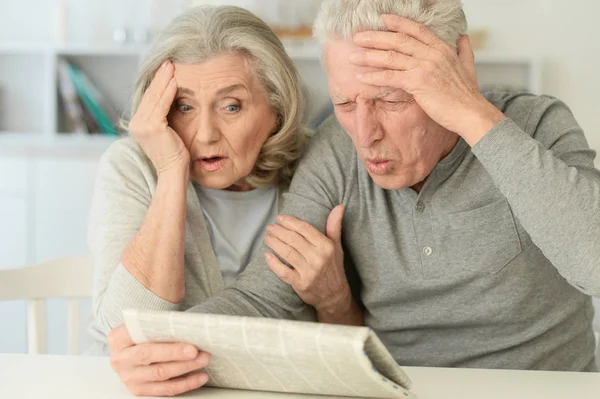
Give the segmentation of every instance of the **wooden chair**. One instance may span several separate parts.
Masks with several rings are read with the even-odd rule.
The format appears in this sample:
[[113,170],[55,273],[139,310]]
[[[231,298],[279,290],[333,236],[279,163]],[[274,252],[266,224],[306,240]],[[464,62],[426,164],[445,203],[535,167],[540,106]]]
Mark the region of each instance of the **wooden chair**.
[[599,370],[600,368],[600,332],[597,331],[593,334],[595,334],[596,342],[596,359]]
[[28,354],[47,354],[46,321],[46,300],[52,298],[68,298],[68,354],[74,355],[79,353],[79,299],[93,296],[93,260],[88,256],[59,258],[16,269],[0,270],[0,301],[15,300],[28,300]]

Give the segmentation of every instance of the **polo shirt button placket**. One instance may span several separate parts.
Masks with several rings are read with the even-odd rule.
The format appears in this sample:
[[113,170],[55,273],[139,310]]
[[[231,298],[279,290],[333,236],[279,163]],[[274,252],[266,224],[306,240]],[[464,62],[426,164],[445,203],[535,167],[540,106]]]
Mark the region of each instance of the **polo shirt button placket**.
[[433,249],[431,247],[427,246],[423,248],[423,253],[427,256],[429,257],[430,256],[433,254]]

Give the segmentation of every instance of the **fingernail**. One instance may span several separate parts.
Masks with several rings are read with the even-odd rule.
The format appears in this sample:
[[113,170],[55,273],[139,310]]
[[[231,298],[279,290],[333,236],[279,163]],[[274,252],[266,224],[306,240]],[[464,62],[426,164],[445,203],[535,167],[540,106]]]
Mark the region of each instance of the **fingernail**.
[[189,358],[193,358],[193,357],[197,356],[197,352],[194,346],[186,346],[184,349],[184,355]]
[[364,74],[358,74],[357,76],[357,80],[358,78],[359,80],[364,78]]
[[273,255],[269,253],[265,253],[264,255],[267,260],[271,260],[273,257]]
[[161,64],[161,68],[164,69],[165,69],[168,63],[168,60],[166,60]]
[[273,228],[273,226],[271,225],[267,225],[266,229],[268,232],[272,232]]
[[284,215],[278,215],[276,218],[278,222],[283,222],[285,219]]

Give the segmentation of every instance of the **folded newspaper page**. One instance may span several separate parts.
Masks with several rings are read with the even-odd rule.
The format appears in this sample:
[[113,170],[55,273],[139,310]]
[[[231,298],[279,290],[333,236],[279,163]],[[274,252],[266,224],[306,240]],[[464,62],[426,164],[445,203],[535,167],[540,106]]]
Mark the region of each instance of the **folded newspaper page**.
[[124,310],[124,320],[134,343],[159,342],[183,342],[192,344],[211,354],[211,364],[204,370],[210,377],[209,386],[236,389],[356,397],[383,398],[416,398],[409,390],[412,383],[372,330],[366,327],[355,327],[295,321],[193,313],[137,310]]

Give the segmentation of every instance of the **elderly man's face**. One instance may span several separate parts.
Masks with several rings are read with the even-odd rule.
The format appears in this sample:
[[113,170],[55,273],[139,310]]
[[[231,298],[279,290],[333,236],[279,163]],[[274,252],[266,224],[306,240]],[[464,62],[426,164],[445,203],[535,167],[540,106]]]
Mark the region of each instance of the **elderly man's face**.
[[329,83],[329,89],[338,121],[350,136],[366,169],[377,185],[386,189],[400,189],[419,185],[431,172],[438,161],[451,150],[456,141],[456,136],[449,133],[431,119],[414,100],[412,96],[401,90],[384,87],[376,87],[363,84],[355,77],[359,74],[378,70],[378,68],[355,66],[348,61],[349,55],[360,49],[351,42],[342,40],[330,40],[325,47],[325,62]]
[[191,169],[191,177],[204,187],[215,189],[245,190],[249,188],[244,179],[252,172],[263,144],[276,128],[277,118],[272,110],[249,62],[241,55],[228,53],[220,55],[198,64],[185,64],[175,63],[175,76],[179,89],[168,118],[169,124],[180,136],[190,152],[192,164]]

